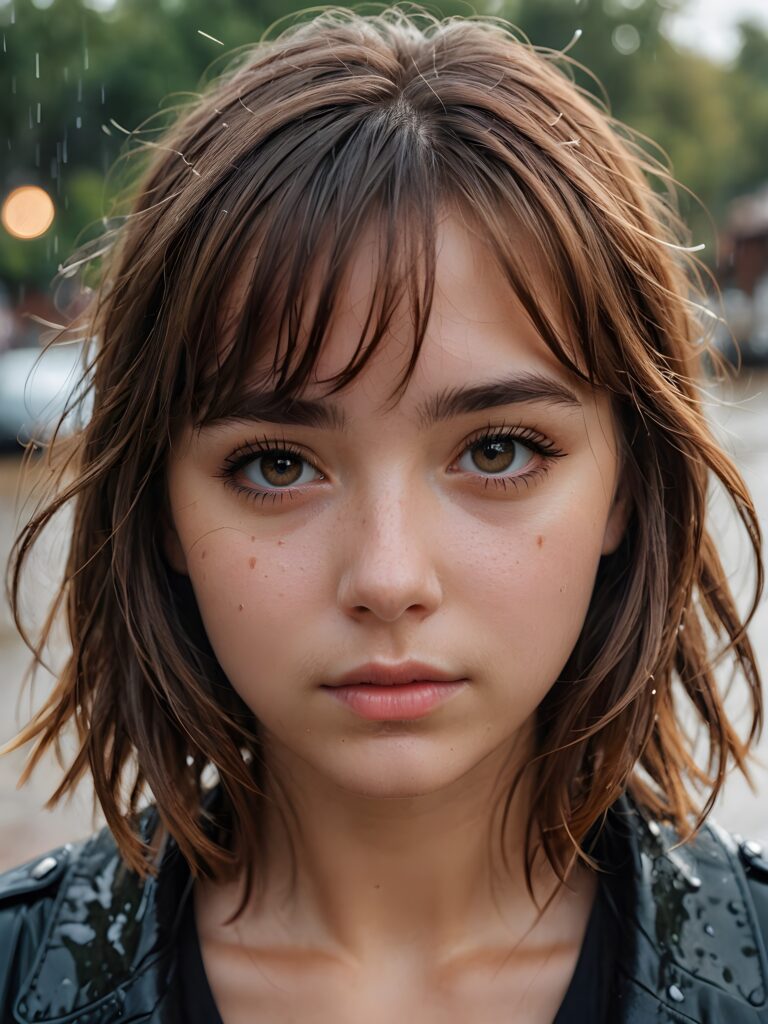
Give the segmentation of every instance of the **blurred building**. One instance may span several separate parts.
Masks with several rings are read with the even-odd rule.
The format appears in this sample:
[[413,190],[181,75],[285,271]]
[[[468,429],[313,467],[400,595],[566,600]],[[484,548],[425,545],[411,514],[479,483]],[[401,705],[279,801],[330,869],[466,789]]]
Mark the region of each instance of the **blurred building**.
[[768,363],[768,183],[756,191],[738,198],[730,204],[721,238],[722,252],[722,264],[721,281],[724,311],[733,339],[721,337],[721,347],[732,355],[734,339],[742,359],[748,363]]

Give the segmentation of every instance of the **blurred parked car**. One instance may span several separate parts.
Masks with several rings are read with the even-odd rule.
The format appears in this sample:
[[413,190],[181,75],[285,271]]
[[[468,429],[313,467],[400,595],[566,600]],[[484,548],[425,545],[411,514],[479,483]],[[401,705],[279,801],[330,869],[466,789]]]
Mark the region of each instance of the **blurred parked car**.
[[[23,347],[0,352],[0,451],[17,451],[33,437],[43,440],[50,435],[80,377],[82,368],[82,343],[68,343],[55,345],[45,350],[38,347]],[[69,433],[75,424],[69,415],[62,427],[62,432]]]

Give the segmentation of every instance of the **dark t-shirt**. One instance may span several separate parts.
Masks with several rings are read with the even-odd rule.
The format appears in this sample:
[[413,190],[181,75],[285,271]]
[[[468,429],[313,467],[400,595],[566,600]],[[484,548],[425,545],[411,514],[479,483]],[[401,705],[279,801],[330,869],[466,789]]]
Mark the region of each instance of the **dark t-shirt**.
[[[605,886],[598,881],[597,891],[573,977],[553,1024],[608,1024],[615,951],[619,935],[617,919]],[[181,929],[180,980],[182,987],[181,1002],[185,1024],[222,1024],[205,973],[193,911],[194,903],[190,894]]]

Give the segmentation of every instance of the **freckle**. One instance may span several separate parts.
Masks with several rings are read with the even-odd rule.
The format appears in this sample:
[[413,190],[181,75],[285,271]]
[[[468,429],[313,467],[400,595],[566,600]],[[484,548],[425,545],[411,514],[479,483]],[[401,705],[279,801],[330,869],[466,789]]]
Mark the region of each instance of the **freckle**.
[[256,559],[255,557],[251,557],[250,559],[249,557],[249,565],[252,570],[256,567]]
[[205,550],[203,550],[201,554],[201,559],[205,559],[207,555],[207,551]]
[[250,539],[252,543],[253,542],[254,542],[256,538],[255,539],[255,535],[251,535]]
[[536,542],[537,546],[540,548],[542,547],[544,539],[542,535],[537,535]]

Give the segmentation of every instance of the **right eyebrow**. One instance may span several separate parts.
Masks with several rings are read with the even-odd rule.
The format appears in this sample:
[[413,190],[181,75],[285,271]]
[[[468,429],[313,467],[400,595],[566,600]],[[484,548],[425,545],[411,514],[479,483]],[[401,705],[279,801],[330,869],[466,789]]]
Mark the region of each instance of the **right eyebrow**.
[[[438,422],[486,409],[529,402],[540,402],[580,408],[582,403],[572,390],[556,378],[537,372],[526,372],[509,375],[499,380],[443,389],[428,398],[416,409],[420,428],[424,431]],[[198,430],[240,421],[252,421],[330,429],[345,432],[349,421],[340,405],[322,400],[294,397],[278,399],[273,391],[255,390],[246,393],[223,414],[207,418],[196,424]]]

